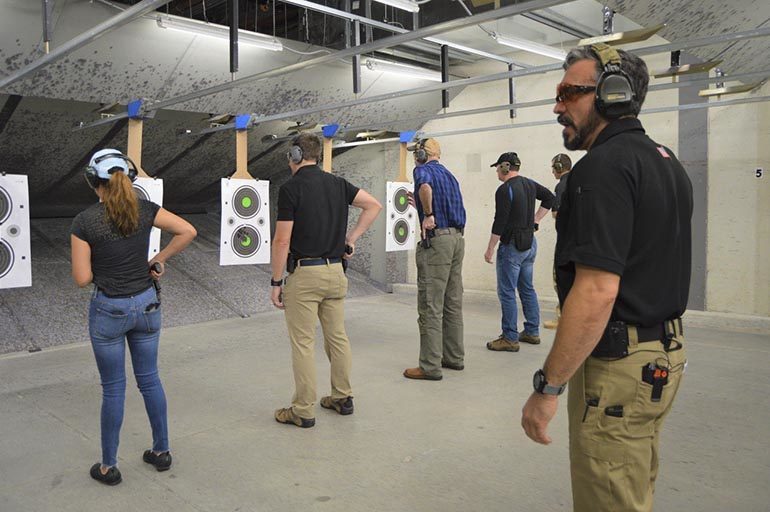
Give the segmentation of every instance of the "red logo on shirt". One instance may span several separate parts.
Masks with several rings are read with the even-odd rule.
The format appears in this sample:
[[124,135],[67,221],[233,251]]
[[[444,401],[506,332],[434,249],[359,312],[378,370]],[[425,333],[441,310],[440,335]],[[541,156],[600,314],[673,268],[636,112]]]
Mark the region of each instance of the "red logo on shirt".
[[664,147],[660,146],[658,147],[657,148],[658,152],[660,153],[663,158],[670,158],[670,156],[667,152]]

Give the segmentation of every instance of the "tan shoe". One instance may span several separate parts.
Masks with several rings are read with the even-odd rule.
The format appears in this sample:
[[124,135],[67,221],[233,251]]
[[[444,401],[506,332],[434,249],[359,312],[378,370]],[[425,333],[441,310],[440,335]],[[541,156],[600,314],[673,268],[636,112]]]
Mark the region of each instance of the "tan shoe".
[[320,403],[321,407],[334,410],[341,415],[351,415],[354,411],[353,397],[348,396],[346,398],[335,400],[330,396],[326,396],[321,399]]
[[544,328],[549,329],[557,329],[559,323],[558,320],[547,320],[549,321],[544,321],[543,324]]
[[441,375],[435,376],[431,376],[425,373],[421,368],[417,367],[418,368],[410,368],[406,369],[403,373],[404,377],[411,379],[420,380],[428,380],[437,381],[442,380],[443,376]]
[[522,342],[530,344],[536,345],[541,343],[540,337],[535,335],[531,335],[524,333],[519,336],[519,342]]
[[279,423],[292,424],[302,428],[309,428],[315,426],[315,418],[302,418],[293,413],[292,407],[287,408],[277,409],[274,416]]
[[500,351],[519,352],[519,343],[516,341],[512,341],[503,337],[497,339],[487,343],[486,345],[489,350],[496,351]]

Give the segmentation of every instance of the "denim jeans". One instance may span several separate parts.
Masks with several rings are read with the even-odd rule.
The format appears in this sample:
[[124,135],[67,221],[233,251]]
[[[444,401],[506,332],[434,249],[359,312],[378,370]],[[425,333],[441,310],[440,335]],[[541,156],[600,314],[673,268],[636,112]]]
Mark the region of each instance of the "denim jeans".
[[524,333],[535,336],[539,335],[540,314],[537,295],[533,286],[533,268],[537,250],[537,241],[533,238],[532,246],[529,250],[521,251],[517,250],[514,243],[500,244],[497,253],[497,289],[502,311],[502,335],[509,340],[514,341],[518,340],[516,290],[518,290],[525,319],[524,326]]
[[126,382],[125,367],[125,348],[127,340],[137,385],[143,397],[152,430],[153,442],[152,449],[156,452],[168,451],[167,416],[166,399],[159,376],[157,363],[161,318],[160,308],[154,287],[150,288],[134,296],[126,298],[109,298],[97,289],[92,296],[89,312],[89,332],[103,390],[101,413],[102,464],[107,467],[116,465],[120,431],[123,420]]

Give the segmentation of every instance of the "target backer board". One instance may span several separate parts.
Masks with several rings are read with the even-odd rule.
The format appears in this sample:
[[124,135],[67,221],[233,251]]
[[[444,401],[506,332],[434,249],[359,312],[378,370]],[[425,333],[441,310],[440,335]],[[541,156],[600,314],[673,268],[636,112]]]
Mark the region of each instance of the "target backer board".
[[417,212],[415,208],[408,203],[408,192],[413,185],[408,182],[386,182],[387,192],[386,215],[387,220],[386,241],[386,252],[402,251],[414,249],[416,240]]
[[26,175],[8,175],[0,175],[0,289],[6,288],[27,287],[32,286],[31,271],[30,225],[28,180]]
[[[163,180],[146,177],[137,177],[133,185],[138,198],[148,200],[162,207],[163,203]],[[148,261],[158,254],[160,250],[161,230],[153,226],[150,235],[150,240],[148,254]]]
[[270,261],[269,181],[246,179],[223,178],[221,182],[221,213],[220,250],[220,265],[264,264]]

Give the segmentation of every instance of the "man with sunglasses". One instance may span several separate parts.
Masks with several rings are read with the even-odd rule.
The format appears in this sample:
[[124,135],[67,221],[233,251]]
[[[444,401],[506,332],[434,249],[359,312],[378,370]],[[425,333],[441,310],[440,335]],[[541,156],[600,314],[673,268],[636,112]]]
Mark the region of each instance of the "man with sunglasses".
[[573,503],[575,511],[651,511],[658,466],[658,440],[663,421],[673,404],[686,363],[681,318],[687,305],[691,260],[692,187],[687,174],[671,150],[649,139],[637,117],[646,95],[649,77],[645,62],[634,55],[602,45],[572,49],[565,60],[563,82],[557,87],[556,112],[566,149],[588,151],[572,170],[558,210],[555,269],[562,314],[551,350],[542,369],[534,373],[534,391],[522,410],[522,425],[528,437],[541,444],[551,443],[546,428],[558,409],[558,397],[569,381],[568,412]]

